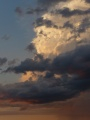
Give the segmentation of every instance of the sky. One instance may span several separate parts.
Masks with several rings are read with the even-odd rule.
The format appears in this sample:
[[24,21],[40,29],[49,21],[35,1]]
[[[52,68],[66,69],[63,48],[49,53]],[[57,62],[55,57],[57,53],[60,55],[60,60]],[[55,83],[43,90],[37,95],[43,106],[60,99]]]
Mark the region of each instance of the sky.
[[43,0],[1,0],[0,3],[0,57],[0,115],[1,119],[6,120],[15,119],[19,120],[20,119],[24,120],[29,119],[38,120],[43,119],[61,120],[89,120],[90,118],[90,64],[90,0]]
[[[0,30],[0,42],[1,40],[0,48],[0,52],[1,58],[5,58],[5,57],[9,60],[7,61],[12,61],[16,59],[18,61],[24,59],[28,56],[30,56],[30,55],[26,50],[25,52],[26,47],[32,39],[34,37],[33,26],[32,24],[35,18],[35,16],[33,17],[28,16],[28,19],[27,16],[19,16],[15,11],[15,10],[19,5],[22,9],[26,9],[30,6],[33,6],[34,2],[32,1],[18,0],[20,1],[11,0],[5,1],[7,0],[1,0],[0,3],[0,13],[1,17],[0,22],[1,25]],[[19,75],[13,75],[9,74],[9,75],[4,74],[4,76],[2,73],[1,77],[0,82],[4,84],[6,83],[13,82],[17,82],[18,80]]]

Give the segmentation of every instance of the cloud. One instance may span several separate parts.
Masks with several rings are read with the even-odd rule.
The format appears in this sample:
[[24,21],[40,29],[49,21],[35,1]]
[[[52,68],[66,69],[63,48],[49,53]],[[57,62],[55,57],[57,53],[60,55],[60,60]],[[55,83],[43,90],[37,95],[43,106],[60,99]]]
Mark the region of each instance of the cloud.
[[2,36],[1,39],[2,40],[10,40],[11,37],[7,34],[6,34]]
[[53,27],[57,29],[59,27],[55,25],[54,25],[52,21],[50,20],[45,19],[42,17],[40,18],[39,18],[33,23],[35,27],[45,26],[48,27]]
[[73,29],[74,25],[73,27],[73,24],[72,24],[68,21],[64,23],[63,28],[69,28]]
[[89,18],[85,18],[85,20],[84,18],[80,25],[78,29],[78,31],[79,33],[86,32],[87,29],[90,28],[90,19]]
[[[59,4],[54,4],[54,7],[50,7],[48,11],[48,12],[45,13],[39,18],[34,22],[34,30],[36,34],[36,36],[33,40],[32,43],[34,43],[34,45],[38,54],[43,54],[45,58],[46,57],[52,58],[58,55],[63,53],[68,52],[75,49],[77,47],[84,44],[89,44],[89,38],[90,26],[89,27],[90,22],[89,17],[90,19],[90,9],[89,4],[85,3],[85,1],[78,0],[77,3],[75,0],[73,1],[71,0],[64,3],[60,2],[57,3]],[[54,13],[57,11],[59,11],[59,13],[57,14]]]
[[13,72],[12,71],[16,73],[26,73],[28,70],[29,72],[31,68],[31,71],[45,71],[46,67],[47,65],[48,67],[48,63],[49,59],[46,59],[44,60],[42,55],[36,55],[35,58],[35,60],[27,58],[24,62],[23,60],[20,65],[15,67],[10,67],[4,72],[11,72],[9,71]]
[[47,11],[47,9],[40,6],[41,7],[37,6],[39,7],[32,8],[30,7],[26,8],[26,11],[25,9],[20,7],[16,7],[15,12],[17,15],[21,16],[26,15],[30,15],[39,14],[43,13]]
[[[90,90],[90,51],[90,35],[89,37],[90,29],[90,11],[88,1],[78,0],[76,3],[76,0],[72,1],[73,0],[66,1],[68,0],[54,0],[50,1],[44,0],[40,0],[38,1],[43,7],[48,8],[48,12],[43,13],[34,23],[34,31],[36,32],[36,36],[31,43],[27,46],[27,50],[31,51],[35,50],[36,52],[35,56],[31,59],[32,58],[26,58],[25,60],[21,61],[19,65],[9,67],[4,71],[2,71],[6,73],[11,72],[13,72],[17,74],[23,74],[21,79],[28,79],[27,81],[10,85],[0,86],[1,95],[0,100],[9,101],[14,103],[15,102],[23,102],[31,104],[40,104],[53,102],[58,101],[64,101],[69,99],[74,98],[80,94],[85,91]],[[35,9],[31,9],[27,14],[31,14],[34,12],[35,14]]]
[[[90,52],[90,47],[89,45],[87,46],[81,46],[75,50],[64,54],[62,54],[56,57],[52,60],[51,60],[47,58],[45,60],[42,55],[38,55],[33,59],[27,59],[24,61],[22,61],[20,65],[13,67],[8,68],[5,72],[6,72],[25,73],[30,71],[37,72],[43,72],[47,71],[45,76],[41,75],[37,77],[37,80],[33,81],[32,78],[30,80],[23,83],[19,83],[11,85],[14,87],[9,86],[9,91],[5,85],[6,92],[5,95],[5,99],[10,99],[9,97],[14,100],[17,101],[25,101],[33,104],[38,103],[38,104],[51,102],[56,101],[61,101],[66,100],[72,98],[76,96],[82,92],[90,89],[90,57],[89,57],[90,55],[89,50]],[[61,76],[60,78],[56,78],[55,75],[56,74]],[[6,95],[8,93],[7,97]],[[1,91],[2,93],[2,88]],[[4,100],[4,97],[3,98]]]
[[82,10],[70,10],[69,8],[65,8],[62,10],[56,10],[55,14],[56,12],[56,14],[60,14],[64,17],[70,17],[76,15],[83,15],[90,14],[90,9],[84,11]]
[[3,87],[0,88],[0,90],[2,94],[1,98],[0,99],[4,101],[5,100],[11,100],[12,102],[16,101],[17,102],[19,101],[24,102],[24,101],[30,104],[30,103],[33,104],[39,104],[51,102],[56,101],[61,101],[66,100],[72,98],[77,95],[81,93],[80,92],[90,89],[90,82],[89,78],[82,79],[80,78],[69,78],[68,76],[64,76],[60,79],[52,78],[46,79],[45,77],[45,79],[41,77],[36,81],[29,81],[21,83],[19,83],[11,85],[7,85]]
[[31,43],[27,46],[26,50],[33,52],[31,51],[35,50],[35,47],[33,43]]
[[24,13],[23,9],[21,7],[17,7],[16,6],[15,11],[19,16],[22,16]]
[[47,11],[47,9],[45,8],[38,7],[34,8],[28,8],[28,11],[27,9],[26,14],[35,14],[36,13],[37,14],[42,13]]
[[7,62],[7,58],[0,58],[0,66],[2,66]]
[[43,6],[48,7],[56,4],[60,2],[65,2],[69,0],[48,0],[50,1],[46,0],[38,0],[38,4],[43,5]]
[[90,3],[90,0],[84,0],[88,3]]
[[32,81],[36,81],[38,79],[39,73],[33,72],[26,72],[26,73],[21,75],[20,82],[24,82],[30,80],[31,78]]
[[11,66],[15,65],[17,63],[18,59],[14,59],[9,61],[8,60],[8,65]]
[[[89,45],[85,46],[82,46],[73,51],[60,55],[56,57],[52,60],[48,59],[49,58],[44,59],[42,55],[37,55],[34,59],[30,59],[28,58],[20,63],[18,66],[6,68],[8,69],[4,72],[10,72],[21,73],[25,73],[29,71],[37,71],[41,72],[45,71],[49,71],[55,74],[76,74],[80,76],[81,78],[82,76],[82,75],[86,77],[88,77],[89,73],[89,69],[90,69],[89,65],[90,59],[89,57],[90,53],[89,54],[90,46]],[[78,73],[80,72],[83,74]]]

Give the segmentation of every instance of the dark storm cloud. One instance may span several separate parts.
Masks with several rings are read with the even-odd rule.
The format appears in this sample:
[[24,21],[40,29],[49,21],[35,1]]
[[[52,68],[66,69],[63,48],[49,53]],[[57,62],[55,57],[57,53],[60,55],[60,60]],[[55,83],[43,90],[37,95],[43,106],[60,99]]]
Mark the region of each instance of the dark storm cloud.
[[[10,71],[17,73],[24,73],[27,71],[41,71],[39,72],[47,71],[45,77],[41,76],[34,82],[35,81],[30,81],[23,83],[14,84],[13,88],[10,88],[8,92],[8,96],[5,96],[5,99],[9,99],[11,98],[14,100],[19,101],[25,101],[33,103],[45,103],[55,101],[61,101],[66,100],[72,98],[80,93],[81,92],[90,89],[90,51],[90,46],[83,46],[79,48],[78,48],[74,51],[64,54],[58,56],[52,61],[51,61],[48,59],[44,59],[42,55],[37,55],[34,60],[30,59],[27,59],[24,61],[18,66],[10,68],[7,69],[6,72],[12,72]],[[61,78],[56,78],[55,79],[54,74],[60,74],[61,76]],[[6,86],[5,88],[7,88]]]
[[[23,60],[20,65],[15,67],[10,67],[4,72],[12,72],[12,71],[16,73],[26,73],[26,71],[31,71],[29,70],[34,71],[45,71],[48,66],[49,62],[49,59],[43,59],[43,56],[41,55],[37,55],[35,58],[35,60],[27,58],[24,62]],[[39,60],[39,61],[38,62],[38,60]]]
[[7,58],[0,58],[0,66],[2,66],[7,62]]
[[51,79],[43,78],[40,77],[37,81],[29,81],[21,83],[14,84],[2,86],[0,87],[0,91],[1,95],[0,100],[11,100],[13,102],[19,102],[17,101],[23,102],[27,102],[31,104],[39,104],[51,102],[56,101],[62,101],[72,98],[77,95],[81,93],[80,92],[90,89],[90,79],[85,79],[73,78],[75,77],[71,78],[70,79],[67,75],[65,76],[60,79],[55,79],[53,76]]
[[24,73],[28,71],[47,71],[52,72],[58,74],[65,74],[67,73],[72,74],[76,74],[83,78],[84,77],[89,77],[90,75],[89,76],[90,66],[90,51],[89,53],[90,49],[90,46],[89,45],[87,46],[82,46],[71,52],[69,52],[65,54],[60,55],[55,58],[53,59],[55,60],[51,60],[47,58],[48,59],[44,59],[42,55],[38,55],[33,59],[35,60],[31,59],[27,58],[27,59],[21,62],[20,65],[14,67],[10,67],[4,72],[11,72],[20,73]]
[[[64,17],[70,17],[76,15],[83,15],[90,14],[90,9],[85,10],[85,11],[77,9],[73,10],[70,10],[69,8],[66,8],[62,9],[54,11],[54,13],[59,14],[60,14]],[[53,11],[52,12],[53,14]]]
[[[43,55],[38,54],[32,59],[28,58],[21,62],[18,66],[9,67],[3,72],[13,72],[17,74],[22,73],[26,74],[25,73],[29,71],[34,72],[43,72],[47,73],[43,76],[41,75],[39,76],[38,74],[38,77],[36,81],[34,81],[31,79],[25,82],[2,86],[0,86],[0,91],[1,97],[0,95],[0,100],[4,101],[5,100],[11,100],[11,102],[19,102],[17,101],[23,102],[27,102],[31,104],[38,104],[47,103],[55,101],[62,101],[67,100],[74,97],[78,95],[82,92],[88,90],[90,90],[90,45],[86,45],[88,46],[81,46],[74,50],[70,52],[64,53],[66,54],[61,54],[57,56],[52,60],[48,58],[44,58]],[[68,0],[38,0],[39,4],[46,8],[27,9],[26,14],[30,14],[39,13],[42,11],[47,10],[47,8],[58,3],[59,2],[65,2]],[[70,17],[76,15],[83,15],[90,14],[90,9],[86,10],[81,10],[75,9],[77,10],[71,10],[68,8],[57,10],[53,12],[56,14],[60,14],[64,17]],[[80,33],[84,32],[90,27],[89,23],[90,23],[89,19],[85,18],[81,23],[78,28],[75,28],[73,24],[68,21],[64,23],[63,27],[61,28],[68,28],[72,29],[73,32],[77,32]],[[37,19],[35,23],[34,22],[35,27],[45,26],[48,27],[54,27],[58,28],[51,20],[45,19],[42,17]],[[27,46],[27,50],[31,51],[35,50],[35,47],[33,43]],[[16,12],[21,15],[22,13],[21,9],[17,8]],[[58,75],[62,77],[56,78],[55,75]],[[43,34],[43,31],[40,31],[40,34]],[[89,0],[85,1],[89,3]]]
[[90,50],[89,46],[81,46],[81,47],[76,49],[76,50],[63,55],[61,55],[55,58],[52,63],[50,70],[51,71],[55,71],[55,73],[62,74],[67,73],[71,74],[75,74],[79,76],[79,77],[83,79],[84,78],[90,77],[89,72],[90,68],[89,64],[90,66],[90,56],[89,58],[90,54],[89,52]]
[[54,77],[54,73],[50,72],[46,72],[45,76],[43,77],[47,78],[51,78]]
[[[29,59],[29,58],[21,62],[20,65],[13,67],[9,67],[5,72],[25,73],[28,71],[35,71],[46,72],[45,76],[39,76],[37,80],[38,81],[32,81],[30,78],[30,80],[26,82],[9,85],[7,85],[0,87],[1,99],[2,100],[7,100],[11,99],[13,101],[24,101],[33,104],[39,103],[38,104],[51,102],[56,101],[63,101],[74,97],[81,93],[79,92],[85,91],[90,89],[90,46],[88,45],[86,46],[81,46],[76,49],[76,50],[57,56],[54,60],[46,59],[41,55],[40,54],[36,55],[34,59]],[[56,78],[55,79],[54,74],[58,74],[62,76],[60,78]]]

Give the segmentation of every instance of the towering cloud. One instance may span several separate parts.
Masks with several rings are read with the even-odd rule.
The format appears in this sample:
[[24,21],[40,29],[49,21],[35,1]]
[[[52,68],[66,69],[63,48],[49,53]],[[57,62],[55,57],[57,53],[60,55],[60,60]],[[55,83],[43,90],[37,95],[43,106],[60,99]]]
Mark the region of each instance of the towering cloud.
[[56,101],[61,101],[69,99],[74,97],[81,93],[81,92],[86,91],[90,89],[90,51],[90,34],[89,36],[90,30],[90,7],[89,0],[49,0],[47,3],[47,0],[38,0],[39,5],[43,5],[43,7],[48,8],[48,13],[47,11],[40,17],[34,22],[34,29],[36,33],[36,36],[30,44],[26,49],[30,51],[36,50],[35,51],[35,55],[32,59],[28,58],[22,61],[19,65],[7,68],[4,72],[13,72],[17,74],[21,73],[25,75],[22,78],[26,76],[27,81],[11,85],[7,85],[3,86],[0,87],[2,95],[1,96],[1,100],[23,101],[26,102],[35,104],[36,103],[46,103]]

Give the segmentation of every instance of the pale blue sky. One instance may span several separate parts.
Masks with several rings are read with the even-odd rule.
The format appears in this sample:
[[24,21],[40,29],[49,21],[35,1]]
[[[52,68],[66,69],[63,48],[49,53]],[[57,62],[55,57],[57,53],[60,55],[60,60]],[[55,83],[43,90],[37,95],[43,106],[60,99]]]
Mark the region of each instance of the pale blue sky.
[[[26,47],[32,39],[34,37],[33,26],[32,24],[36,17],[35,15],[30,15],[18,16],[15,12],[16,7],[18,7],[18,6],[23,9],[26,9],[31,6],[35,6],[35,0],[4,0],[0,0],[0,57],[6,57],[10,60],[16,58],[20,60],[22,60],[28,57],[29,56],[30,58],[30,53],[28,53],[25,49]],[[0,83],[7,83],[12,81],[13,82],[17,82],[18,80],[19,75],[11,74],[4,74],[0,75]],[[4,40],[1,38],[5,35],[11,36],[9,40]]]

